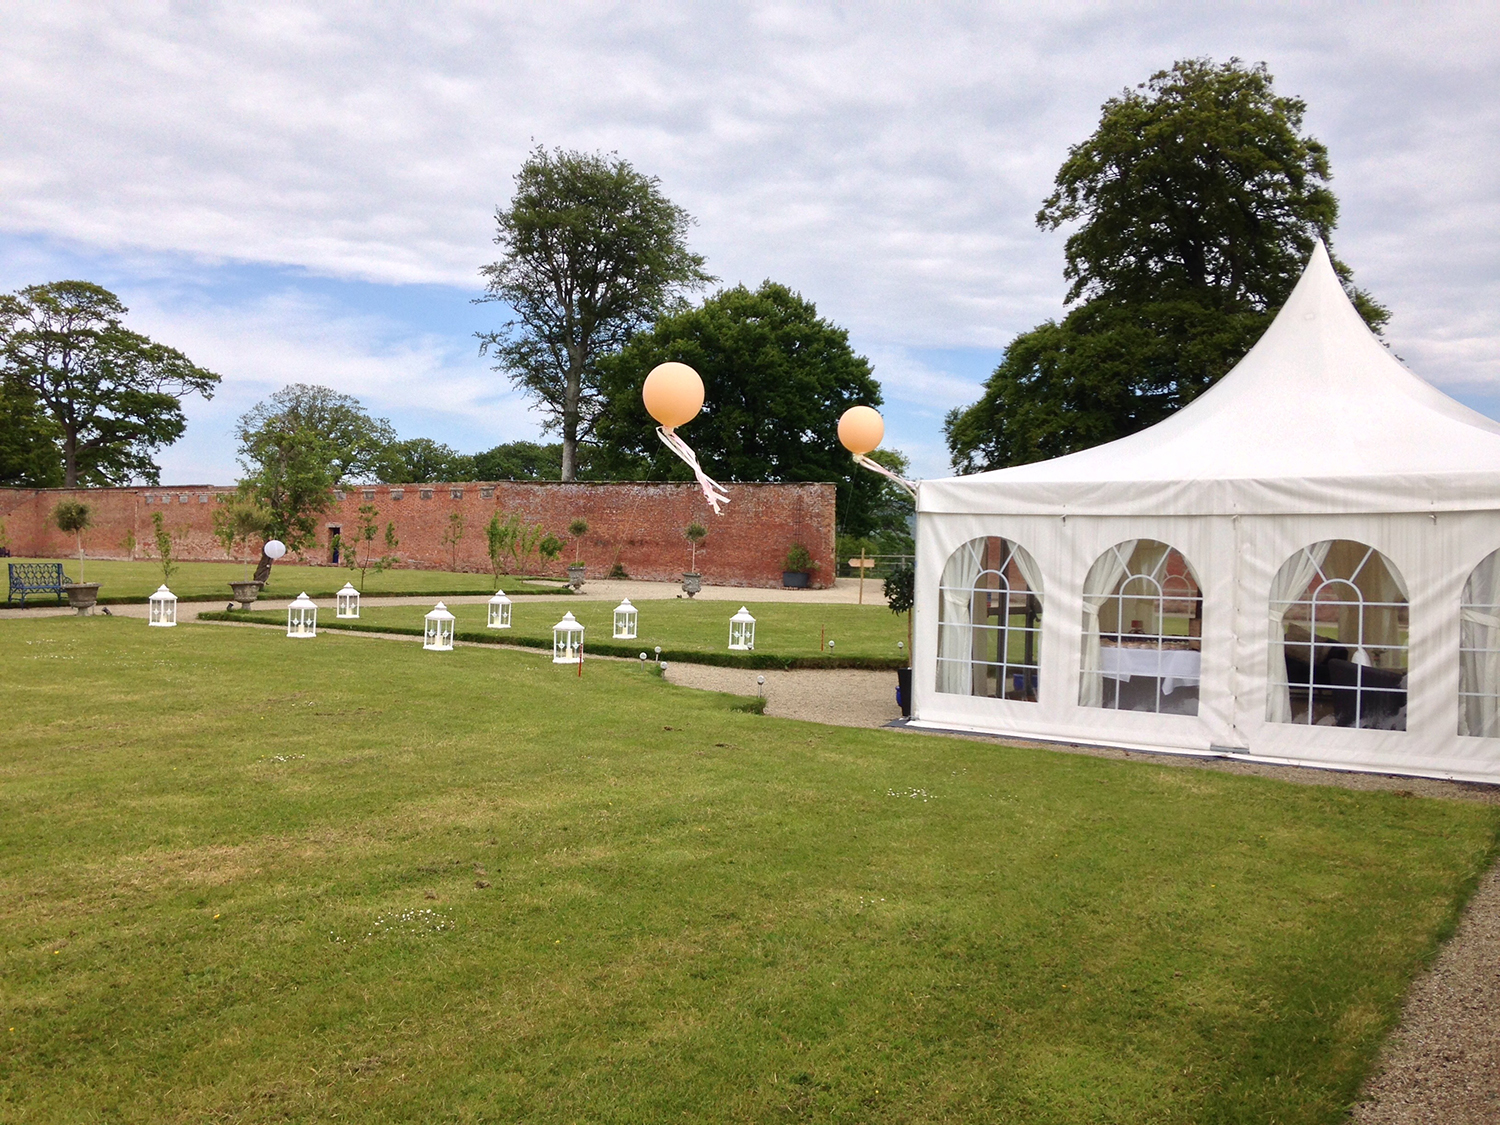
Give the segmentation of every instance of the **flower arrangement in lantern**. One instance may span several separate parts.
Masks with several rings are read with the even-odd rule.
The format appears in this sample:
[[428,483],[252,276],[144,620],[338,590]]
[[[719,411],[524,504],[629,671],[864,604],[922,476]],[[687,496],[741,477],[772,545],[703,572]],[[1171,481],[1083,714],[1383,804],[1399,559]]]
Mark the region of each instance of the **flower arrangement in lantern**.
[[302,592],[288,607],[287,637],[313,637],[316,633],[316,625],[317,605],[308,598],[307,592]]
[[164,583],[149,599],[149,626],[173,627],[176,625],[176,614],[177,598]]
[[424,649],[436,651],[452,651],[455,617],[441,601],[425,616]]
[[488,601],[488,627],[498,629],[510,629],[511,623],[512,600],[500,590]]
[[553,663],[576,663],[582,660],[584,628],[570,611],[553,628]]
[[635,639],[637,635],[638,611],[626,597],[614,610],[613,619],[613,639]]
[[730,620],[729,650],[750,651],[754,649],[755,619],[749,612],[747,607],[743,606]]
[[358,619],[360,615],[360,592],[347,582],[337,593],[336,617],[342,619]]

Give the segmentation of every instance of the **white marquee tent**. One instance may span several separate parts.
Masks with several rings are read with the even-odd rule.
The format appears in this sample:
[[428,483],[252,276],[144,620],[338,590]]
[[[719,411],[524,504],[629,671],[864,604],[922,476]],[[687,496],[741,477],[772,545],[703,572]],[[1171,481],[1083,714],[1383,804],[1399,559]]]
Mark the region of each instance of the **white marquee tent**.
[[920,484],[913,724],[1165,751],[1229,753],[1251,759],[1500,782],[1500,424],[1460,405],[1412,374],[1366,329],[1319,245],[1285,306],[1253,350],[1214,387],[1164,422],[1122,440],[1050,461]]

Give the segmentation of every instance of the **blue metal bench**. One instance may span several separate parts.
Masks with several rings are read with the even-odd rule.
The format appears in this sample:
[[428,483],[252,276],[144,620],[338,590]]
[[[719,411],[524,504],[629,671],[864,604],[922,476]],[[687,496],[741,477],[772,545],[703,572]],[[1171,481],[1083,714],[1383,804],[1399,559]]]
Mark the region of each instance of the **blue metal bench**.
[[72,581],[65,575],[62,563],[9,563],[9,588],[7,604],[19,595],[21,607],[25,606],[27,596],[44,593],[54,593],[62,605],[65,595],[63,585]]

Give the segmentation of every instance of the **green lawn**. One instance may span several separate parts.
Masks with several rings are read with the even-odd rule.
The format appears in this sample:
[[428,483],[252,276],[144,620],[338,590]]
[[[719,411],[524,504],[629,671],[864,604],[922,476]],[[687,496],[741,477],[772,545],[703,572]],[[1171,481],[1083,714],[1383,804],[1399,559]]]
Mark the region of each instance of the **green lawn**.
[[830,728],[734,712],[732,698],[680,689],[627,663],[555,667],[537,654],[473,646],[449,653],[340,633],[300,643],[268,631],[201,625],[158,631],[136,620],[63,617],[0,622],[0,680],[10,715],[0,752],[0,1121],[708,1122],[1339,1123],[1410,982],[1490,859],[1499,826],[1494,808],[889,732]]
[[[371,595],[424,594],[443,595],[493,593],[496,585],[491,574],[398,569],[366,574],[364,592]],[[101,583],[100,601],[108,603],[147,599],[163,582],[160,565],[152,561],[85,560],[83,574],[87,581]],[[181,562],[168,583],[173,592],[182,600],[229,600],[229,582],[249,579],[254,568],[240,563]],[[318,567],[278,563],[272,569],[265,597],[290,598],[305,590],[313,598],[329,598],[347,582],[360,585],[359,574],[340,567]],[[508,576],[504,581],[508,592],[540,593],[561,592],[561,582],[524,583]],[[79,562],[75,559],[5,559],[0,562],[62,562],[68,579],[79,580]],[[55,597],[29,596],[27,604],[55,604]]]
[[[662,647],[664,659],[693,659],[696,654],[728,655],[729,620],[742,603],[672,600],[640,602],[636,640],[612,640],[614,601],[522,602],[512,606],[512,627],[508,630],[487,629],[487,605],[452,605],[456,633],[479,640],[550,648],[553,626],[569,611],[585,626],[585,651],[628,656]],[[905,619],[880,606],[810,603],[746,603],[756,621],[756,655],[765,658],[764,663],[820,660],[820,643],[832,640],[834,647],[821,649],[821,660],[880,661],[904,667]],[[359,624],[363,630],[406,630],[420,635],[429,606],[362,606]],[[252,614],[251,619],[284,624],[285,612]],[[319,611],[319,626],[340,624],[330,607]]]

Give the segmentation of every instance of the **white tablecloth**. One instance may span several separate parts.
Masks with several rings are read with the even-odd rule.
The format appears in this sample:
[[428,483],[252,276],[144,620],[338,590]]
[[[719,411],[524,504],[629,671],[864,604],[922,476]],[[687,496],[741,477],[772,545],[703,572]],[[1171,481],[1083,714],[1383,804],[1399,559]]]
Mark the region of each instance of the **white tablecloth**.
[[1169,695],[1179,686],[1198,686],[1200,677],[1201,665],[1201,653],[1193,650],[1117,647],[1101,647],[1101,672],[1104,677],[1127,682],[1134,676],[1156,677],[1162,679],[1162,692]]

